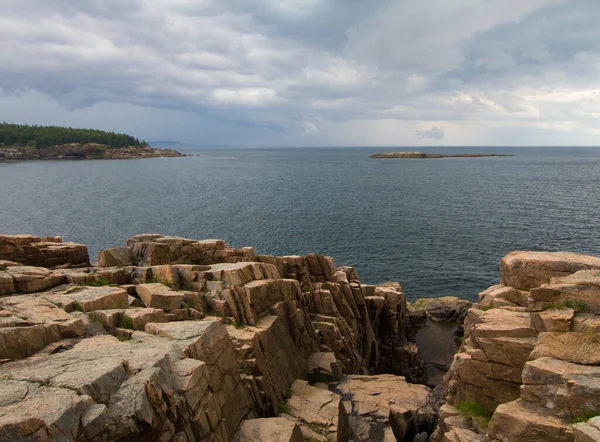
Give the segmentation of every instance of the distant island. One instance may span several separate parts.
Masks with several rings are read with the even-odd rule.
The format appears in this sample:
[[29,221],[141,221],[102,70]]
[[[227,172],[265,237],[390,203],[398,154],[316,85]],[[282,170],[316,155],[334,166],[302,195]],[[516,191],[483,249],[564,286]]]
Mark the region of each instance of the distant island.
[[387,153],[383,153],[370,155],[369,158],[445,158],[486,157],[493,157],[514,156],[509,154],[482,153],[462,154],[445,154],[433,153],[411,152],[391,152]]
[[174,150],[155,148],[150,147],[147,142],[127,134],[90,129],[80,129],[67,127],[51,126],[21,125],[5,123],[0,123],[0,160],[29,160],[52,159],[123,159],[165,157],[178,157],[186,155]]

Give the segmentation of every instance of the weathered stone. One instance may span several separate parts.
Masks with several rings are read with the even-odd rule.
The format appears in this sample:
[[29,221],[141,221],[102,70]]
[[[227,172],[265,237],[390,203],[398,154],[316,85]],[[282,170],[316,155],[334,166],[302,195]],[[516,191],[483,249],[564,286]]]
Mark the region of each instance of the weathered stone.
[[523,372],[522,398],[530,402],[534,402],[546,408],[554,410],[556,414],[569,419],[573,419],[600,413],[600,367],[580,365],[554,359],[543,357],[527,363]]
[[492,286],[479,294],[479,304],[483,307],[499,307],[505,305],[509,305],[513,304],[518,305],[522,305],[524,300],[524,293],[512,287],[506,286],[502,284]]
[[545,283],[549,283],[551,278],[567,276],[581,270],[600,270],[600,258],[572,253],[566,252],[540,252],[520,251],[518,252],[512,252],[504,256],[501,261],[500,268],[501,280],[503,284],[522,290],[529,290],[532,288],[538,287]]
[[343,374],[341,367],[337,361],[333,352],[316,352],[311,354],[308,360],[308,378],[311,383],[319,382],[323,382],[327,383],[335,381],[341,381]]
[[441,441],[444,442],[484,442],[484,436],[476,433],[467,429],[459,428],[452,428],[449,432],[445,433]]
[[414,312],[422,309],[433,321],[442,323],[455,322],[462,322],[466,316],[468,310],[472,304],[470,301],[461,299],[456,297],[442,297],[438,298],[422,298],[407,306],[410,312]]
[[566,332],[570,331],[574,315],[574,310],[569,308],[563,309],[551,309],[539,312],[531,312],[531,318],[532,326],[539,332]]
[[57,271],[52,271],[41,267],[19,266],[8,267],[6,272],[14,279],[14,284],[17,292],[22,293],[32,293],[37,292],[62,284],[66,279],[64,275]]
[[28,235],[0,235],[0,259],[18,262],[27,266],[37,266],[50,268],[62,266],[89,266],[89,259],[87,247],[85,245],[67,242],[62,244],[62,238],[58,237],[46,237],[52,241],[44,241],[39,237]]
[[124,309],[128,308],[129,304],[127,292],[119,287],[102,286],[100,287],[78,287],[66,291],[53,294],[42,294],[43,297],[68,311],[72,311],[76,309],[86,312],[91,312],[97,310]]
[[0,296],[15,293],[16,290],[13,277],[8,273],[0,270]]
[[[91,398],[85,395],[79,395],[75,392],[65,388],[39,387],[34,384],[27,384],[27,392],[19,391],[18,401],[11,401],[0,408],[0,440],[6,441],[37,440],[76,440],[78,436],[81,417],[86,409],[92,402]],[[12,381],[0,380],[0,391],[5,390]]]
[[568,277],[562,278],[552,278],[552,284],[539,287],[531,290],[531,297],[533,301],[541,302],[544,307],[554,304],[563,304],[569,306],[576,306],[588,313],[600,314],[600,276],[598,271],[593,272],[585,271],[583,272],[578,272]]
[[126,247],[115,247],[100,251],[98,257],[98,265],[102,267],[123,266],[129,266],[133,265],[133,262],[130,249]]
[[580,364],[596,365],[600,365],[600,334],[586,333],[564,333],[551,332],[540,334],[538,343],[531,355],[531,359],[546,357],[557,359]]
[[408,384],[403,377],[388,375],[376,376],[349,376],[336,387],[335,391],[345,398],[351,398],[352,408],[349,419],[352,437],[356,440],[364,441],[371,440],[374,435],[386,427],[392,430],[399,440],[411,440],[415,435],[424,431],[432,432],[435,419],[435,415],[427,387],[420,385]]
[[183,294],[171,290],[165,285],[158,283],[152,283],[150,284],[141,284],[136,287],[137,293],[144,302],[147,307],[152,308],[159,308],[167,311],[171,310],[175,310],[180,308],[184,298]]
[[335,435],[335,439],[341,441],[345,441],[349,439],[349,428],[348,417],[344,407],[338,394],[311,386],[306,381],[296,380],[291,387],[291,396],[288,400],[289,414],[312,429],[319,428],[318,433],[326,435]]
[[600,417],[596,417],[589,420],[585,423],[578,423],[573,426],[573,433],[575,438],[575,442],[600,442]]
[[234,439],[237,442],[261,442],[265,441],[280,442],[303,442],[304,439],[299,427],[292,422],[282,418],[263,418],[261,419],[253,419],[244,421]]
[[38,298],[28,295],[0,299],[0,359],[20,359],[30,356],[48,345],[61,339],[78,337],[84,333],[84,327],[82,321],[71,316],[42,298]]
[[523,442],[539,441],[550,442],[558,442],[573,441],[573,436],[571,427],[569,421],[556,417],[550,410],[519,400],[499,405],[492,418],[488,428],[488,435],[493,438],[500,441]]

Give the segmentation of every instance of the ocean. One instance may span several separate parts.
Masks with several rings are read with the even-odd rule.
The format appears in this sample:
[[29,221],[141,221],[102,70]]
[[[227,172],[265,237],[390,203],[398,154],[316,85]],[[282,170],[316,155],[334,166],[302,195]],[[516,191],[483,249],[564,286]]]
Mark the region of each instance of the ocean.
[[[600,255],[600,148],[509,148],[487,147],[451,148],[368,148],[183,148],[191,157],[130,160],[0,162],[0,233],[30,233],[38,235],[62,235],[64,239],[87,244],[93,261],[100,249],[123,244],[128,237],[141,233],[160,233],[197,239],[220,238],[237,247],[254,246],[259,254],[302,254],[316,252],[332,256],[337,264],[355,266],[364,284],[399,280],[409,298],[448,296],[476,299],[478,293],[499,280],[499,260],[511,250],[563,250]],[[429,159],[368,159],[370,153],[409,150],[448,153],[491,152],[515,155],[511,157]]]

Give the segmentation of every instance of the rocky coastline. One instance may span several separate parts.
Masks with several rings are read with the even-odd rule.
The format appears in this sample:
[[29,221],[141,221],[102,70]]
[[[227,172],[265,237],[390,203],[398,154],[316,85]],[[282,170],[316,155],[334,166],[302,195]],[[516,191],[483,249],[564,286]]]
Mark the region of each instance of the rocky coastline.
[[97,263],[91,263],[86,246],[51,237],[0,234],[0,440],[44,441],[304,441],[510,441],[600,441],[600,362],[600,258],[567,253],[513,252],[501,259],[499,284],[481,292],[477,304],[455,298],[422,299],[409,304],[400,284],[362,285],[354,267],[336,267],[331,257],[312,253],[305,256],[260,256],[250,247],[235,249],[220,240],[197,240],[146,233],[128,239],[125,245],[100,251]]
[[132,159],[166,157],[182,157],[186,155],[172,149],[158,148],[153,148],[149,146],[132,146],[116,148],[100,144],[90,143],[84,144],[72,143],[70,144],[60,145],[49,147],[38,148],[30,146],[26,147],[4,146],[0,146],[0,161],[23,160],[71,160],[94,159]]
[[390,152],[388,153],[382,153],[370,155],[369,158],[402,158],[406,159],[427,158],[466,158],[489,157],[499,157],[514,156],[509,154],[482,153],[458,154],[445,154],[433,153],[411,152]]

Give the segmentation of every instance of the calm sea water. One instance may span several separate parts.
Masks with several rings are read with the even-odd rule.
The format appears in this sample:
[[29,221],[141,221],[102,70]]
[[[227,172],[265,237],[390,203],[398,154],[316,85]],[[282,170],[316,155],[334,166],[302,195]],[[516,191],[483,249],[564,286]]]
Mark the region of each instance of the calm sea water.
[[196,157],[136,160],[50,161],[0,163],[0,233],[61,234],[65,239],[88,244],[93,257],[102,248],[123,244],[128,237],[148,231],[194,238],[221,238],[235,246],[255,246],[259,254],[305,254],[313,251],[333,256],[337,265],[355,265],[363,282],[401,281],[409,298],[451,295],[474,299],[477,293],[498,280],[498,262],[510,250],[566,250],[600,255],[600,148],[470,148],[426,149],[430,152],[485,152],[512,153],[514,157],[416,160],[368,159],[370,153],[394,150],[389,148],[263,149],[217,148],[196,150]]

